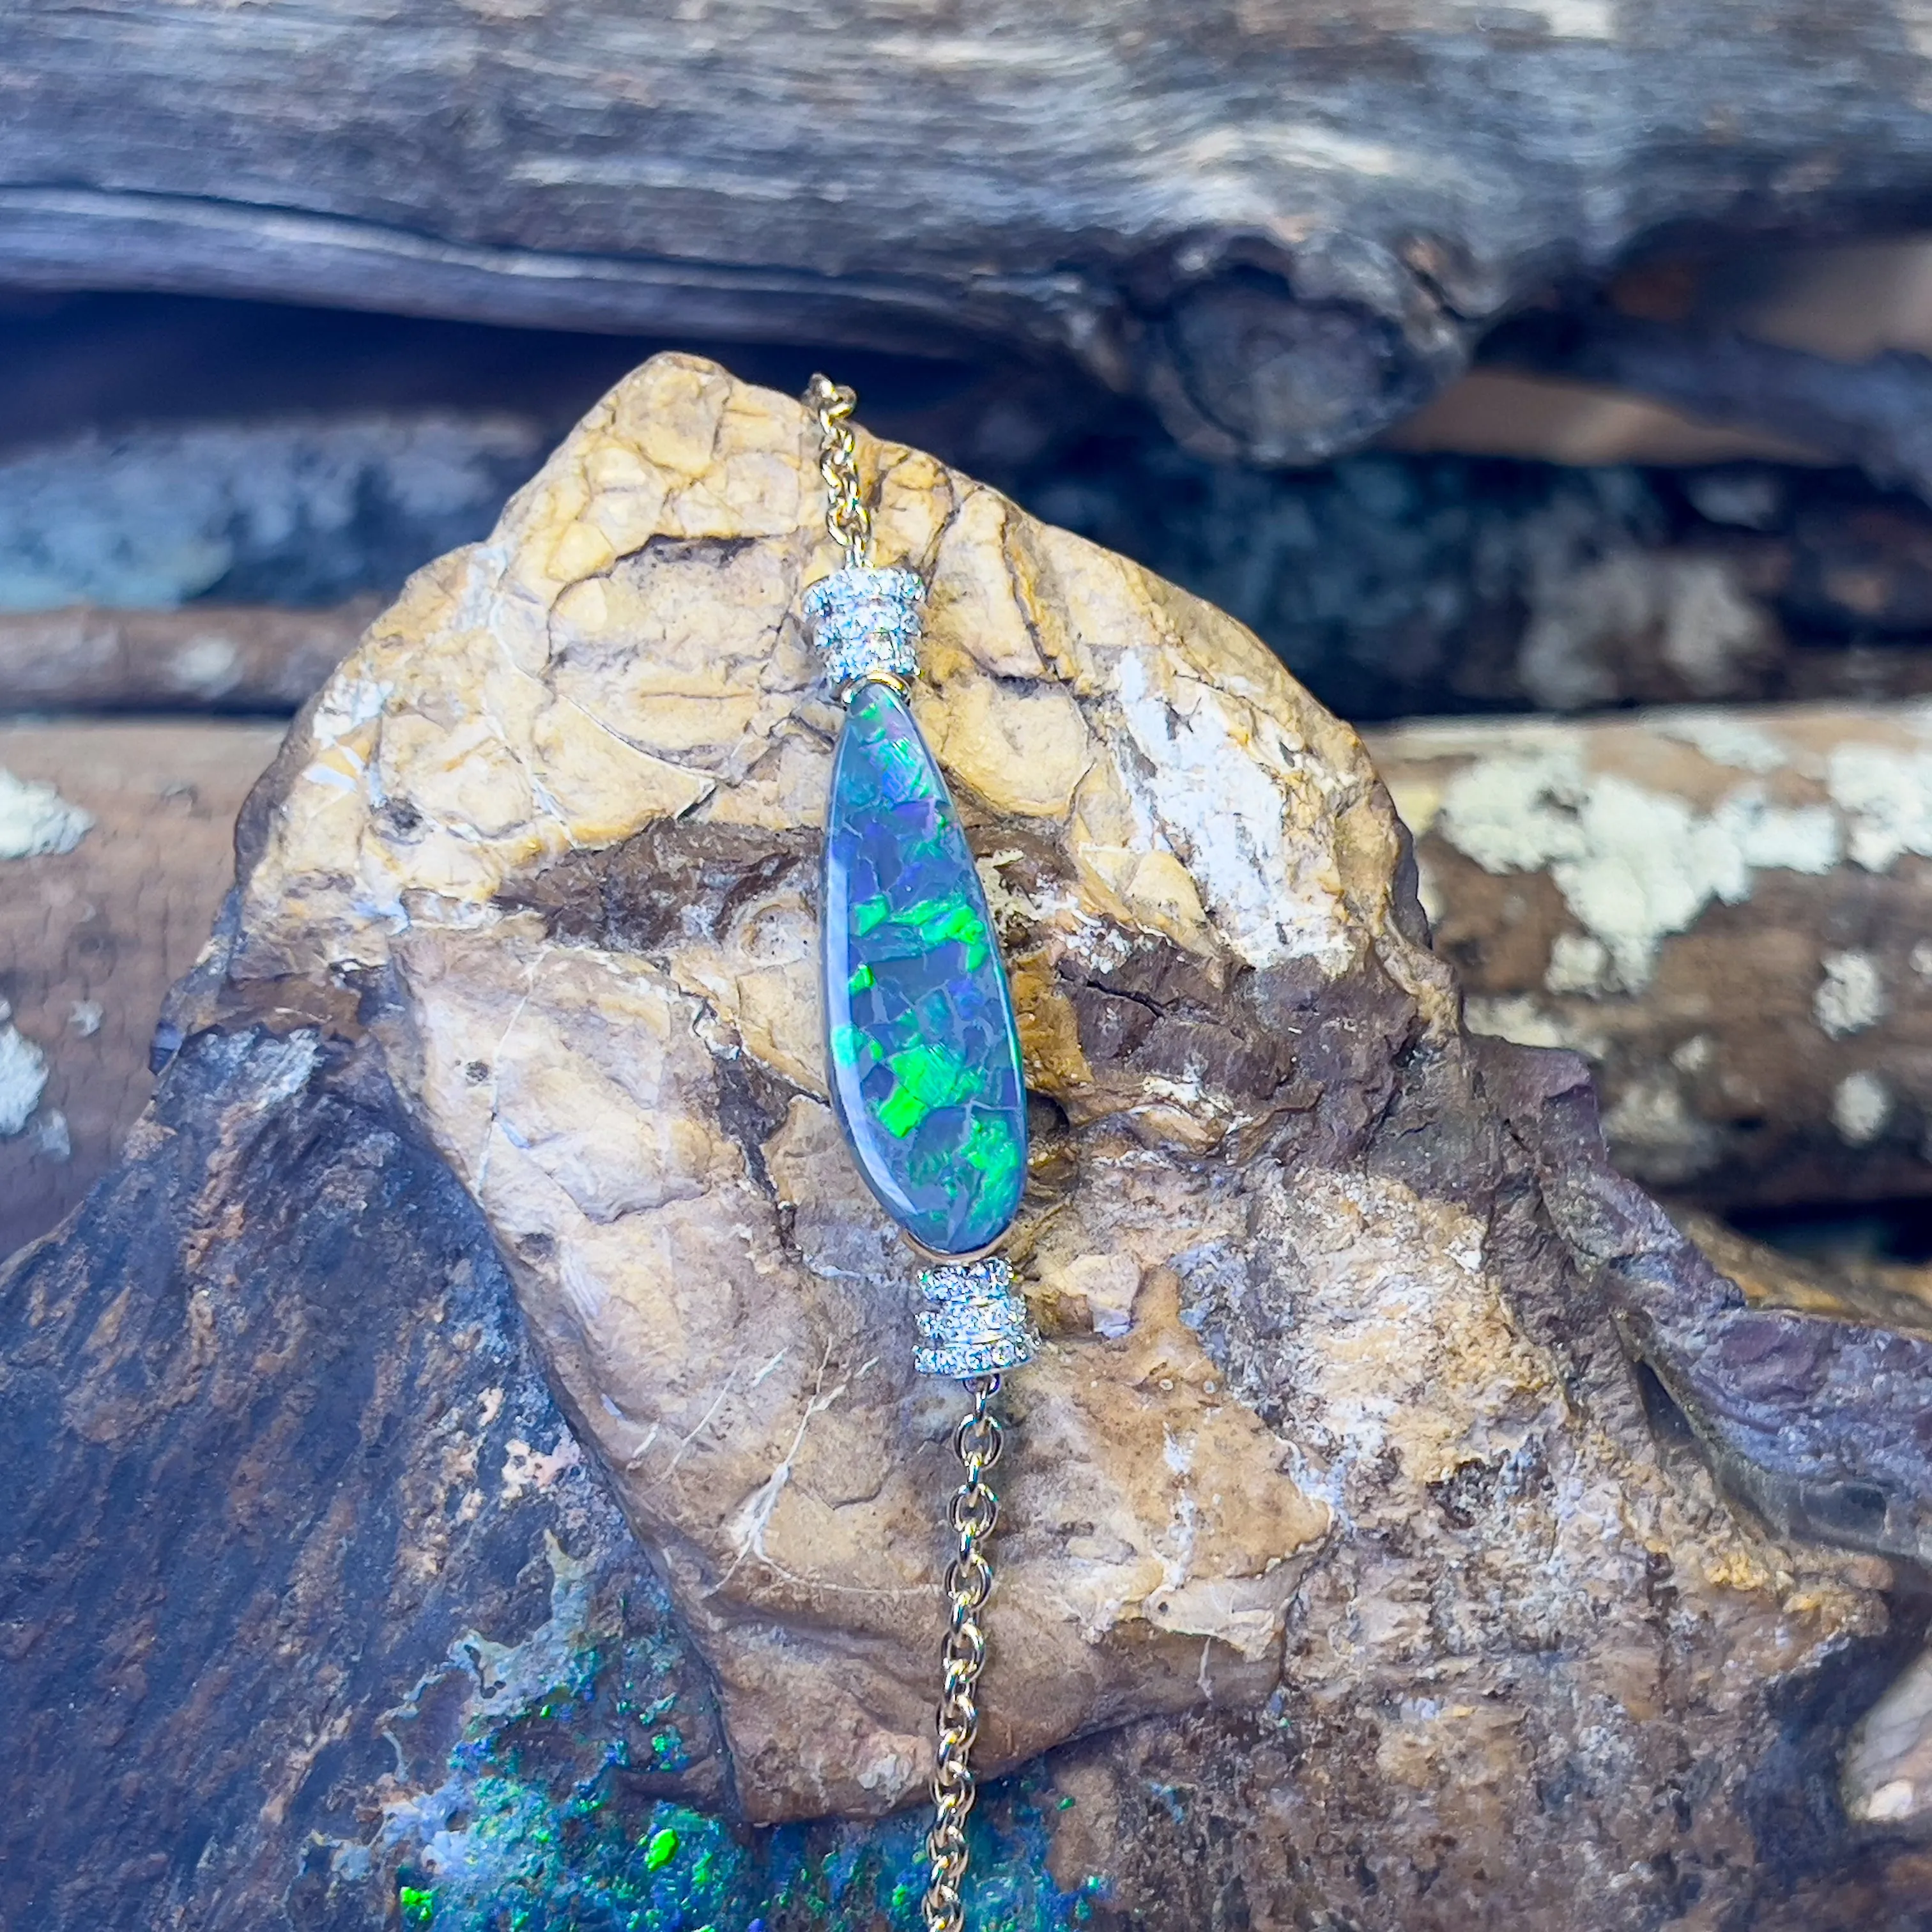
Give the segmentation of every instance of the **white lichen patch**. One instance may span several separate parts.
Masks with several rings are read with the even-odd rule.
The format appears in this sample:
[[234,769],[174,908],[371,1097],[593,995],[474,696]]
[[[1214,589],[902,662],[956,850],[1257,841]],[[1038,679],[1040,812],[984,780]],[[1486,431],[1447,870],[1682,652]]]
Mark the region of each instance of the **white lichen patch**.
[[1547,1010],[1528,994],[1489,996],[1474,995],[1465,1001],[1465,1024],[1470,1034],[1502,1039],[1522,1046],[1570,1050],[1593,1060],[1601,1056],[1606,1044],[1600,1034],[1572,1025],[1563,1015]]
[[1616,11],[1610,0],[1544,0],[1532,10],[1541,16],[1550,34],[1554,37],[1610,41],[1616,37]]
[[1532,696],[1548,710],[1573,710],[1613,700],[1618,688],[1616,661],[1627,654],[1632,639],[1653,638],[1662,659],[1696,697],[1717,698],[1736,691],[1741,676],[1775,647],[1774,626],[1726,560],[1712,556],[1664,557],[1627,548],[1579,564],[1560,535],[1554,532],[1529,592],[1530,613],[1518,659],[1519,674]]
[[1682,1072],[1694,1075],[1703,1072],[1714,1063],[1717,1048],[1710,1034],[1700,1032],[1684,1041],[1671,1052],[1671,1064]]
[[41,1156],[51,1161],[63,1163],[71,1158],[73,1150],[70,1129],[64,1113],[58,1108],[47,1110],[34,1124],[34,1143]]
[[1834,1127],[1848,1145],[1862,1147],[1870,1144],[1882,1133],[1891,1118],[1893,1100],[1884,1082],[1875,1073],[1860,1070],[1846,1076],[1834,1090],[1832,1112]]
[[1606,989],[1611,963],[1607,948],[1594,935],[1565,932],[1556,936],[1544,980],[1546,990],[1556,994],[1597,994]]
[[206,700],[217,699],[230,691],[240,680],[244,667],[239,650],[232,640],[212,632],[190,639],[177,648],[168,662],[167,674],[170,682],[182,692]]
[[1932,753],[1907,753],[1870,744],[1844,744],[1833,750],[1826,767],[1829,795],[1850,820],[1846,844],[1852,860],[1869,871],[1886,871],[1903,855],[1932,856]]
[[0,1138],[10,1138],[23,1132],[38,1107],[48,1080],[47,1062],[40,1048],[22,1036],[11,1022],[10,1006],[0,1000]]
[[35,781],[24,781],[0,767],[0,859],[17,859],[68,853],[74,850],[94,821],[89,813],[61,798],[53,785]]
[[1848,950],[1825,952],[1821,962],[1824,976],[1813,998],[1813,1013],[1822,1030],[1832,1038],[1844,1038],[1871,1028],[1885,1016],[1887,1006],[1882,978],[1876,961],[1867,952]]
[[1652,1184],[1669,1184],[1688,1179],[1710,1166],[1722,1150],[1717,1130],[1691,1112],[1678,1085],[1670,1075],[1660,1072],[1631,1084],[1603,1118],[1605,1135],[1624,1169]]
[[1783,769],[1791,762],[1789,750],[1776,736],[1759,724],[1733,714],[1714,710],[1686,710],[1658,715],[1654,728],[1660,736],[1690,746],[1712,762],[1762,775]]
[[1688,929],[1710,902],[1738,903],[1749,896],[1754,872],[1768,867],[1822,874],[1837,863],[1840,848],[1838,826],[1828,808],[1774,806],[1756,787],[1740,788],[1706,815],[1675,794],[1652,790],[1618,774],[1590,772],[1574,745],[1483,758],[1457,773],[1445,788],[1436,830],[1456,849],[1492,873],[1547,870],[1574,916],[1605,950],[1610,969],[1599,983],[1635,992],[1650,983],[1664,938]]

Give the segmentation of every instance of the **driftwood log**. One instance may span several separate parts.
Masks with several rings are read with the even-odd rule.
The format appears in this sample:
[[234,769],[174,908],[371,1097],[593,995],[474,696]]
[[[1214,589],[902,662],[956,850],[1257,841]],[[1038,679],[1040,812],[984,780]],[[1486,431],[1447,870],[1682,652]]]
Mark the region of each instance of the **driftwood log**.
[[[838,1150],[818,1084],[809,872],[832,714],[786,611],[824,563],[811,425],[797,406],[686,358],[660,358],[593,412],[483,544],[423,573],[310,708],[242,817],[237,892],[167,1016],[182,1043],[124,1158],[68,1229],[0,1272],[0,1411],[14,1508],[3,1551],[7,1910],[50,1927],[479,1924],[536,1909],[572,1923],[902,1923],[918,1822],[746,1824],[882,1813],[919,1792],[948,1399],[908,1378],[903,1262]],[[1052,1346],[1011,1395],[1016,1433],[983,1751],[1016,1774],[991,1799],[981,1870],[1016,1923],[1444,1928],[1493,1919],[1568,1932],[1700,1923],[1848,1932],[1913,1898],[1913,1858],[1859,1837],[1836,1796],[1843,1744],[1920,1634],[1892,1568],[1932,1552],[1932,1341],[1749,1304],[1604,1159],[1580,1062],[1465,1033],[1450,973],[1426,947],[1399,825],[1360,748],[1238,626],[1127,563],[1036,524],[930,458],[866,442],[883,547],[934,575],[926,723],[960,790],[1016,971],[1040,1134],[1018,1258]]]
[[1596,1068],[1611,1144],[1622,1172],[1710,1204],[1736,1208],[1924,1196],[1932,1186],[1932,712],[1910,706],[1661,711],[1591,721],[1444,721],[1374,734],[1372,752],[1412,832],[1437,946],[1458,965],[1476,1030],[1582,1053]]
[[[1258,472],[1203,464],[1103,396],[1038,375],[956,380],[950,394],[910,395],[881,368],[884,393],[868,412],[886,432],[994,482],[1027,509],[1138,560],[1241,618],[1327,706],[1357,722],[1483,709],[1580,710],[1622,704],[1900,698],[1932,689],[1932,512],[1838,469],[1527,464],[1375,451],[1318,470]],[[375,607],[428,557],[481,536],[540,454],[533,416],[494,411],[480,392],[464,410],[345,413],[66,437],[0,462],[0,709],[294,710],[319,685]]]
[[9,1010],[0,1028],[0,1255],[54,1226],[112,1163],[152,1091],[149,1054],[165,992],[202,950],[231,874],[236,813],[281,737],[279,725],[151,722],[0,726],[0,998]]
[[358,602],[315,610],[200,604],[175,610],[68,606],[44,611],[0,613],[0,708],[14,712],[77,713],[224,712],[286,716],[304,704],[349,651],[376,610],[373,602]]
[[1485,15],[1439,1],[1214,10],[1180,19],[1161,4],[981,7],[956,26],[868,4],[700,10],[660,4],[433,4],[382,17],[342,0],[305,10],[298,27],[272,11],[124,0],[104,14],[33,0],[0,26],[0,274],[40,287],[169,287],[584,327],[982,351],[986,344],[1076,360],[1113,386],[1147,397],[1184,441],[1215,456],[1301,461],[1360,441],[1417,404],[1459,368],[1483,323],[1556,274],[1598,269],[1653,230],[1881,224],[1920,202],[1932,179],[1927,46],[1910,12],[1886,0],[1846,0],[1830,11],[1717,0],[1666,10],[1554,0]]

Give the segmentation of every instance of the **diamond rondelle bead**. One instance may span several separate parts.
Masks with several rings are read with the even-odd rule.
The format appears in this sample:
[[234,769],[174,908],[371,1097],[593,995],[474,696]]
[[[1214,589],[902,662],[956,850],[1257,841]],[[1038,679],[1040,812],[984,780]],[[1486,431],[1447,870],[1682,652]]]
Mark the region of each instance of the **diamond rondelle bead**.
[[919,1279],[926,1306],[916,1312],[917,1328],[924,1345],[916,1351],[915,1365],[919,1373],[962,1379],[997,1373],[1023,1365],[1032,1358],[1040,1341],[1023,1297],[1013,1288],[1012,1270],[1005,1260],[994,1257],[965,1264],[947,1264],[924,1270]]
[[916,676],[924,583],[916,572],[902,568],[847,567],[812,584],[804,593],[800,606],[808,638],[823,656],[826,676],[842,688],[864,677],[882,674],[905,680]]

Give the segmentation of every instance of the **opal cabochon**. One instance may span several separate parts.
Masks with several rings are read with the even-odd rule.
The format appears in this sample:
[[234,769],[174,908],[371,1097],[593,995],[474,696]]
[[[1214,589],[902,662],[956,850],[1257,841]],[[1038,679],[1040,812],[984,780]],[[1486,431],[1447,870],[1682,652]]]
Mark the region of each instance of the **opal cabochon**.
[[850,694],[835,760],[822,866],[823,964],[829,1072],[834,1107],[862,1175],[886,1210],[920,1246],[942,1256],[971,1255],[996,1241],[1014,1219],[1024,1182],[1027,1148],[1026,1098],[1012,999],[978,874],[945,782],[904,698],[890,684],[868,680]]

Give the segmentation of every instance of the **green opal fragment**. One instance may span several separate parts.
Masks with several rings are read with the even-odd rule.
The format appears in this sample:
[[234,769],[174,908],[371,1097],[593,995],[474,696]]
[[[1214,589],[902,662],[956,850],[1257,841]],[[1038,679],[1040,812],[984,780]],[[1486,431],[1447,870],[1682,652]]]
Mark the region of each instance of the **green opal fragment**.
[[890,686],[868,681],[853,694],[836,757],[823,868],[824,984],[830,1082],[836,1110],[862,1174],[887,1211],[923,1246],[944,1255],[969,1254],[998,1239],[1016,1213],[1025,1175],[1026,1109],[1018,1036],[1009,989],[977,873],[944,782],[904,700]]

